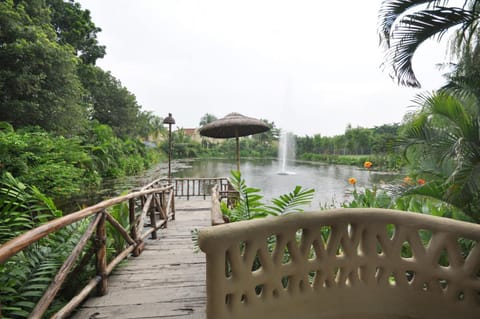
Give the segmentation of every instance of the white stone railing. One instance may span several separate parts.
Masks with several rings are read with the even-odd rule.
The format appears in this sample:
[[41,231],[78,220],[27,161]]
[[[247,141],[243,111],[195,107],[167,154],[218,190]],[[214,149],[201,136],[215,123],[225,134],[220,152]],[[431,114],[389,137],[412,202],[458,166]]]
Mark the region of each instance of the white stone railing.
[[438,319],[449,318],[480,319],[480,225],[414,213],[377,209],[339,209],[335,210],[302,213],[251,221],[226,224],[201,230],[199,239],[200,247],[207,255],[207,319],[268,319],[367,318],[372,319],[385,318]]

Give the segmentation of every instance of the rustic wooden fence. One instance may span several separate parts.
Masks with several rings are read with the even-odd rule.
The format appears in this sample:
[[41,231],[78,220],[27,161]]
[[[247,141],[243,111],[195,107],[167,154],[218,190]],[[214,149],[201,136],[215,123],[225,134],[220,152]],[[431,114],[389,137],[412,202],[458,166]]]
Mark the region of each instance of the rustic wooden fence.
[[[157,230],[167,226],[168,219],[175,219],[174,190],[174,185],[166,185],[159,187],[155,187],[156,183],[151,183],[140,190],[126,195],[103,201],[95,205],[51,221],[27,232],[0,246],[0,263],[4,263],[15,254],[55,232],[81,220],[89,219],[89,225],[76,246],[60,268],[48,288],[31,313],[29,318],[42,318],[71,272],[75,273],[76,269],[89,262],[94,255],[96,256],[96,274],[88,283],[72,300],[51,318],[66,318],[96,287],[98,295],[103,295],[107,293],[107,277],[119,263],[129,255],[138,256],[144,248],[144,241],[150,234],[153,238],[157,238]],[[107,221],[123,237],[127,244],[124,250],[116,255],[113,260],[107,262],[107,248],[106,244],[107,236],[106,225]],[[108,209],[115,205],[128,202],[129,226],[126,230],[116,219],[112,217]],[[93,242],[91,253],[84,253],[86,247],[92,238]],[[0,304],[0,318],[2,317]]]
[[174,178],[170,179],[164,178],[156,180],[149,184],[150,187],[154,186],[163,185],[170,183],[174,186],[175,192],[175,196],[181,198],[185,198],[188,200],[192,197],[197,197],[199,196],[205,198],[212,195],[212,188],[216,185],[218,185],[218,191],[223,195],[227,194],[228,192],[232,192],[232,187],[227,178],[221,177],[216,178]]

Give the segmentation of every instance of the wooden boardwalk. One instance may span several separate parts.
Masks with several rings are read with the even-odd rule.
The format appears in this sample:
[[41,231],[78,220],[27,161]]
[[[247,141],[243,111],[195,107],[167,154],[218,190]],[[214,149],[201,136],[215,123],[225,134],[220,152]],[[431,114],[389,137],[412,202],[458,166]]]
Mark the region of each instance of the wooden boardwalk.
[[205,285],[205,255],[200,252],[195,253],[190,230],[197,228],[202,228],[210,225],[210,210],[211,202],[209,198],[205,199],[176,200],[176,220],[168,222],[168,228],[159,231],[157,240],[149,239],[142,254],[138,257],[131,257],[115,269],[108,281],[108,294],[100,297],[90,297],[72,317],[76,319],[87,319],[113,318],[117,319],[150,318],[178,318],[205,319],[206,290]]

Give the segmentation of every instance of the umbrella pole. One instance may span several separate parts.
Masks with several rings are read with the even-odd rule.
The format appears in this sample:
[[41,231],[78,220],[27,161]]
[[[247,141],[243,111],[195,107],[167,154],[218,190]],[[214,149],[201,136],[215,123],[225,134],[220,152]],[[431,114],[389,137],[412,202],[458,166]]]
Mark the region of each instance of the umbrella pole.
[[240,157],[239,144],[239,140],[238,131],[237,129],[236,136],[236,150],[237,166],[237,171],[240,172]]

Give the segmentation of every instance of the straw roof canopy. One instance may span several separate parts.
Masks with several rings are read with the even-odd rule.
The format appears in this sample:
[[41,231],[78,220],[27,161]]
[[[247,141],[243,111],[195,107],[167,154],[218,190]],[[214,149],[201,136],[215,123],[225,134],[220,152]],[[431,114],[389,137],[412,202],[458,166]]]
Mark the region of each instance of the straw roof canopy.
[[200,136],[203,136],[217,138],[230,138],[251,135],[268,131],[270,128],[261,120],[245,116],[238,113],[231,113],[222,118],[208,124],[199,129]]

